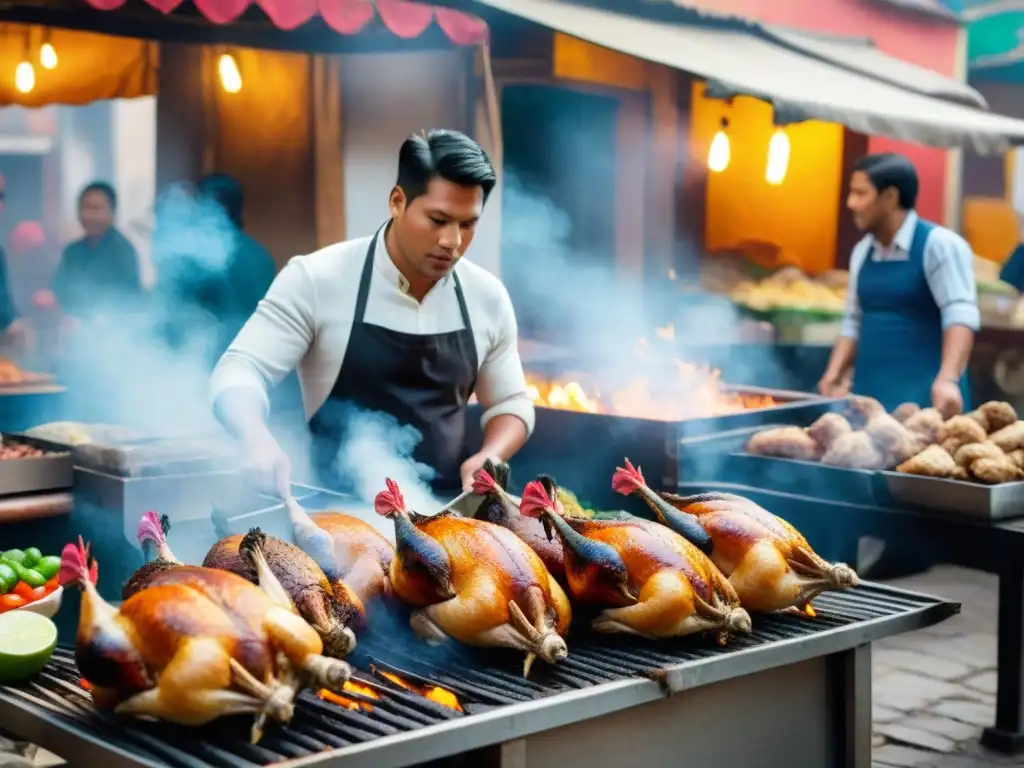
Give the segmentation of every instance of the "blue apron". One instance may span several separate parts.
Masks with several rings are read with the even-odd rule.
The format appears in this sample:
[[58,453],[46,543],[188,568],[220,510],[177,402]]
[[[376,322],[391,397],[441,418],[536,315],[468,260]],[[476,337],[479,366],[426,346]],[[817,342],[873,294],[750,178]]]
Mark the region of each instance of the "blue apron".
[[[931,407],[931,387],[941,367],[943,332],[941,314],[927,281],[924,260],[927,238],[936,225],[923,220],[917,220],[908,257],[903,260],[875,261],[873,244],[859,272],[856,289],[861,311],[861,320],[852,391],[857,394],[876,398],[890,412],[906,401],[925,407]],[[965,412],[970,409],[968,381],[965,374],[960,383]]]

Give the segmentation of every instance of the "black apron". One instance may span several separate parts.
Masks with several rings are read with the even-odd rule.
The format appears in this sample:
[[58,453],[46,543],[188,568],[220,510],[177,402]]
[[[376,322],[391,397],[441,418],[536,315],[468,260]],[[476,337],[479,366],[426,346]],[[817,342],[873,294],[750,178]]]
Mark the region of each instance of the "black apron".
[[431,335],[418,335],[391,330],[363,322],[373,273],[377,233],[368,246],[359,286],[351,333],[339,373],[326,402],[311,419],[314,465],[322,484],[350,493],[356,489],[335,468],[339,450],[346,438],[346,424],[357,410],[389,414],[401,425],[411,425],[423,435],[411,458],[434,469],[437,474],[431,484],[434,493],[443,498],[461,493],[460,465],[470,454],[465,444],[466,405],[475,388],[478,360],[472,327],[458,275],[452,272],[463,325],[461,330]]

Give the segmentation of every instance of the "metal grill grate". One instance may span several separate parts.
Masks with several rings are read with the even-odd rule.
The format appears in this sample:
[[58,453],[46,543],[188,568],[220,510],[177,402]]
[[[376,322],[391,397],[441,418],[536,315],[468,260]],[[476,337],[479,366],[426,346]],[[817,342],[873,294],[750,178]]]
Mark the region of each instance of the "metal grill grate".
[[[0,687],[0,722],[10,731],[67,757],[72,749],[76,765],[133,766],[166,765],[183,768],[249,768],[320,755],[333,762],[353,746],[376,741],[383,745],[389,737],[442,725],[472,728],[477,715],[528,702],[544,707],[559,699],[559,694],[587,689],[600,696],[602,684],[641,678],[664,680],[672,673],[722,660],[719,675],[702,675],[703,683],[751,671],[750,659],[763,669],[793,661],[796,652],[804,659],[845,650],[875,639],[940,621],[958,610],[956,605],[877,585],[866,585],[848,592],[823,595],[814,602],[819,615],[814,619],[777,615],[755,617],[755,631],[750,637],[734,639],[725,648],[701,638],[651,642],[620,636],[599,636],[583,629],[569,639],[570,658],[555,667],[537,662],[529,680],[521,678],[522,654],[427,648],[399,636],[388,626],[363,638],[351,660],[358,671],[353,680],[374,689],[380,699],[361,698],[356,692],[345,696],[372,705],[372,711],[350,710],[306,692],[300,696],[293,722],[288,728],[270,727],[259,745],[248,744],[249,719],[223,720],[202,729],[134,721],[127,728],[124,721],[95,711],[80,681],[71,649],[60,648],[41,676],[20,687]],[[465,712],[460,712],[402,688],[381,675],[388,671],[416,685],[439,686],[456,694]],[[449,755],[470,747],[464,738],[460,749],[453,747]],[[582,615],[575,624],[585,626]]]

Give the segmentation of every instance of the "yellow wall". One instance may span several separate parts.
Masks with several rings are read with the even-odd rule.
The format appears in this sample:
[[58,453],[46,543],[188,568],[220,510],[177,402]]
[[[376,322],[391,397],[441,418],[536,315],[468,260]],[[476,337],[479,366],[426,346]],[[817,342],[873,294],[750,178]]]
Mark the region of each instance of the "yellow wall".
[[815,273],[831,269],[835,262],[842,164],[842,127],[831,123],[809,122],[787,126],[791,146],[789,168],[784,182],[778,187],[769,186],[764,177],[769,142],[774,130],[771,107],[767,103],[740,96],[731,103],[703,98],[704,83],[694,83],[691,147],[696,162],[706,162],[711,142],[723,116],[729,119],[731,161],[725,172],[708,174],[706,218],[706,245],[709,250],[728,248],[746,240],[759,240],[774,243],[807,272]]

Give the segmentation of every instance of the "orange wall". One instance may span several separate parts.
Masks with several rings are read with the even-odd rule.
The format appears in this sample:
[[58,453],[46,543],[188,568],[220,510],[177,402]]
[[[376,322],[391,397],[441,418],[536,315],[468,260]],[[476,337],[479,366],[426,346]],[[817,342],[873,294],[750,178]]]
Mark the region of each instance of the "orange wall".
[[[864,0],[688,0],[687,4],[719,13],[730,14],[795,28],[843,35],[869,37],[884,52],[952,77],[956,75],[957,25],[912,14]],[[918,209],[927,218],[941,223],[944,219],[947,155],[946,151],[872,136],[869,146],[871,152],[897,151],[907,155],[916,165],[920,176],[921,186]]]
[[694,83],[692,96],[691,133],[692,148],[698,158],[706,158],[714,135],[719,130],[721,117],[728,118],[731,155],[728,167],[721,173],[708,173],[706,213],[706,246],[710,250],[732,247],[745,240],[760,240],[776,244],[810,273],[825,271],[834,266],[838,220],[836,213],[840,193],[843,138],[842,126],[812,120],[786,128],[791,144],[790,162],[785,180],[777,187],[765,182],[765,167],[769,142],[774,130],[771,107],[767,103],[746,97],[735,98],[730,106],[721,101],[703,98],[704,83]]

